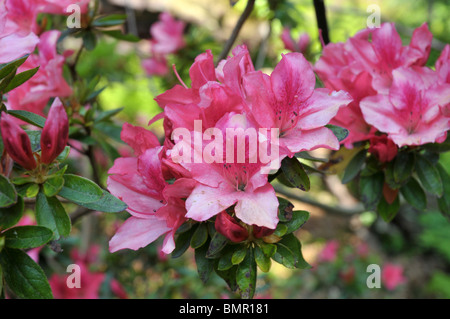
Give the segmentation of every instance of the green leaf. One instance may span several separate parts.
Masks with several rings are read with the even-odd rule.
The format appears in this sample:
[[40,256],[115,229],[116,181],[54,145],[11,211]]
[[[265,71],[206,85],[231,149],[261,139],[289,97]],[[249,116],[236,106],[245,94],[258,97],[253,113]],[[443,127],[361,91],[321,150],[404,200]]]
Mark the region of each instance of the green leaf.
[[420,210],[425,210],[425,209],[427,205],[427,200],[425,192],[415,178],[411,177],[407,183],[400,188],[400,191],[403,196],[409,204]]
[[83,44],[86,49],[86,50],[91,51],[96,47],[97,41],[96,35],[92,32],[90,31],[88,31],[84,33],[82,38],[83,40]]
[[236,265],[242,262],[244,259],[247,253],[247,249],[248,250],[246,246],[242,246],[233,252],[232,256],[231,261],[233,265]]
[[275,254],[277,250],[277,246],[275,244],[271,244],[263,242],[261,242],[260,241],[259,246],[264,254],[268,257],[271,258]]
[[44,245],[49,242],[52,238],[53,234],[51,230],[45,227],[37,226],[20,226],[11,228],[3,233],[6,239],[5,243],[6,247],[13,248],[22,249],[26,249],[35,248]]
[[31,147],[33,152],[39,151],[41,147],[40,145],[41,133],[43,132],[36,130],[25,130],[25,131],[28,136],[30,140]]
[[415,164],[415,157],[414,153],[410,152],[399,152],[396,157],[393,164],[393,176],[394,180],[397,185],[403,185],[411,176],[413,172]]
[[214,264],[214,260],[206,258],[206,254],[208,247],[208,245],[203,245],[203,246],[197,249],[195,249],[195,259],[199,276],[203,283],[206,283],[209,279],[211,273],[213,269]]
[[179,234],[176,239],[175,242],[175,249],[171,252],[172,258],[177,258],[184,254],[184,253],[190,246],[190,242],[192,237],[195,230],[194,226],[188,230]]
[[234,266],[232,262],[232,257],[235,250],[233,248],[235,247],[227,247],[226,251],[223,253],[219,259],[217,266],[217,269],[220,270],[227,270]]
[[9,114],[28,123],[38,127],[43,128],[45,124],[45,118],[41,116],[31,112],[20,110],[8,110],[8,114]]
[[254,250],[255,255],[255,259],[256,263],[260,269],[264,272],[268,272],[270,270],[271,266],[271,258],[264,254],[260,247],[258,246],[256,246]]
[[304,159],[316,162],[328,163],[328,159],[322,158],[318,158],[311,156],[307,151],[303,151],[295,154],[295,157]]
[[205,244],[208,238],[208,231],[206,223],[200,223],[196,230],[195,231],[191,239],[190,244],[193,249],[197,249]]
[[302,269],[311,268],[311,266],[307,263],[303,257],[301,250],[301,244],[297,237],[291,233],[283,237],[281,241],[277,243],[277,252],[273,255],[273,259],[279,263],[287,267],[292,269],[297,268]]
[[0,208],[4,207],[8,207],[11,206],[17,202],[17,194],[14,186],[9,180],[9,179],[2,175],[0,175]]
[[304,191],[309,191],[310,187],[310,182],[309,178],[301,164],[296,157],[291,158],[286,157],[282,160],[281,167],[282,171],[287,180],[294,186]]
[[20,73],[15,75],[15,76],[2,93],[6,93],[12,90],[21,85],[35,75],[36,73],[39,69],[39,67],[37,67]]
[[285,224],[281,223],[278,223],[278,224],[273,235],[280,237],[281,237],[287,233],[288,228]]
[[64,174],[64,185],[58,195],[68,200],[78,204],[83,203],[91,203],[99,201],[104,194],[102,189],[96,184],[90,180],[86,178],[76,175],[68,174]]
[[111,110],[110,110],[99,113],[96,117],[95,120],[96,123],[108,120],[112,117],[119,113],[119,112],[123,110],[123,108],[119,108]]
[[355,155],[349,162],[346,168],[345,169],[344,174],[342,179],[342,183],[345,184],[349,182],[355,178],[361,170],[363,165],[364,165],[366,159],[367,151],[368,150],[364,149],[355,154]]
[[439,197],[443,195],[443,185],[438,171],[428,159],[422,156],[418,155],[417,157],[416,164],[415,168],[420,181],[425,189],[429,192]]
[[52,299],[53,297],[51,289],[45,274],[38,264],[33,261],[26,253],[18,249],[8,248],[4,248],[0,254],[0,264],[3,270],[5,281],[8,286],[18,298],[29,299]]
[[229,243],[229,239],[218,232],[215,232],[211,240],[206,256],[208,258],[217,258],[220,254],[225,246]]
[[102,31],[102,33],[106,35],[114,38],[120,40],[131,42],[139,42],[140,40],[140,38],[134,35],[130,34],[123,34],[121,31],[117,30],[109,30],[107,31]]
[[279,205],[278,208],[278,217],[281,222],[285,222],[291,220],[294,206],[292,203],[285,199],[281,197],[277,197]]
[[380,199],[382,195],[382,191],[384,183],[384,176],[382,172],[366,177],[361,177],[359,186],[360,188],[360,193],[361,199],[367,209],[375,209],[377,204]]
[[442,181],[443,187],[443,195],[439,198],[437,200],[440,211],[445,215],[450,215],[450,177],[446,170],[444,168],[439,162],[436,167],[440,175]]
[[309,218],[310,214],[306,211],[293,211],[291,220],[285,223],[287,227],[286,233],[284,234],[288,234],[293,232],[297,230],[306,223],[306,222]]
[[226,270],[214,269],[218,276],[219,276],[225,281],[232,292],[235,292],[238,288],[236,281],[236,278],[237,266],[232,266],[234,267],[227,268]]
[[0,229],[6,229],[11,227],[17,224],[21,218],[24,208],[24,202],[22,198],[23,197],[18,196],[17,203],[10,207],[6,208],[0,208]]
[[386,222],[390,222],[396,215],[400,207],[400,203],[399,196],[397,196],[392,204],[390,204],[385,200],[384,196],[382,196],[379,202],[377,207],[377,211],[383,219]]
[[[92,210],[108,213],[116,213],[121,212],[127,209],[127,204],[117,198],[105,190],[102,190],[102,196],[96,201],[88,203],[81,202],[73,199],[70,201],[80,206],[82,206]],[[60,192],[58,195],[61,196]]]
[[241,298],[244,299],[252,299],[254,295],[256,289],[257,267],[255,260],[253,249],[250,247],[247,254],[245,258],[239,265],[237,269],[236,275],[236,279],[237,285],[239,289]]
[[110,15],[97,18],[92,22],[92,26],[99,27],[107,27],[119,25],[123,24],[126,20],[126,15],[122,14],[112,14]]
[[330,129],[340,142],[346,138],[348,136],[349,132],[347,129],[334,125],[329,124],[324,126]]
[[0,79],[2,79],[24,63],[27,59],[29,56],[29,54],[26,55],[20,58],[5,64],[0,65]]
[[59,193],[62,188],[64,184],[64,178],[61,176],[55,176],[46,180],[44,184],[43,185],[43,190],[45,194],[47,197],[51,197],[55,196]]
[[17,70],[17,68],[13,68],[12,71],[3,78],[0,81],[0,94],[7,93],[5,92],[7,87],[11,82],[14,78],[16,74]]
[[36,198],[36,220],[38,225],[46,227],[50,229],[54,234],[54,239],[58,239],[62,236],[69,236],[71,229],[71,223],[70,219],[62,205],[56,197],[46,197],[43,192],[39,192]]
[[66,160],[70,153],[71,148],[69,147],[71,146],[66,146],[62,152],[57,156],[56,160],[61,162],[65,160]]

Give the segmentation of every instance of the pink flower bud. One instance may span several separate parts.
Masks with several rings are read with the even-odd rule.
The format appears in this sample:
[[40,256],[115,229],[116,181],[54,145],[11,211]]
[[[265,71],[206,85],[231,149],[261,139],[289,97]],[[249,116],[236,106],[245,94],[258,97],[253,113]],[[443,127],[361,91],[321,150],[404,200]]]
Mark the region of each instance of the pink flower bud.
[[398,149],[394,142],[385,135],[380,136],[375,136],[370,139],[370,145],[369,152],[373,154],[381,163],[389,162],[395,158],[397,154]]
[[29,137],[23,129],[17,124],[13,118],[5,113],[1,114],[1,132],[5,149],[6,151],[12,159],[24,168],[28,170],[33,170],[37,165],[35,158],[34,158]]
[[64,107],[59,99],[55,99],[50,109],[46,123],[42,131],[40,144],[42,153],[41,158],[41,163],[49,164],[63,151],[68,141],[68,131],[69,127],[67,114]]
[[262,227],[254,225],[253,228],[253,236],[256,238],[260,238],[264,237],[269,236],[275,232],[275,229],[271,229],[266,227]]
[[248,238],[248,231],[241,225],[231,216],[224,211],[223,211],[217,215],[215,222],[215,227],[218,232],[229,239],[233,242],[240,242]]

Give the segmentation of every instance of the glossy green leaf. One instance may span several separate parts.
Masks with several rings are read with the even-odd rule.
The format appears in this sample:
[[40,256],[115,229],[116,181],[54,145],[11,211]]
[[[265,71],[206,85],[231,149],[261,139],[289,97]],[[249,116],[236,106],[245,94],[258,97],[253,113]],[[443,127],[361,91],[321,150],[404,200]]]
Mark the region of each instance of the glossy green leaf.
[[298,159],[294,157],[292,158],[287,157],[282,160],[281,167],[283,173],[286,178],[292,186],[300,189],[304,191],[309,191],[310,187],[310,181],[308,176]]
[[49,242],[52,238],[53,234],[51,230],[45,227],[39,226],[18,226],[9,229],[2,234],[5,236],[5,245],[10,248],[25,249],[35,248],[44,245]]
[[30,112],[22,110],[8,110],[8,114],[9,114],[28,123],[38,127],[43,128],[45,124],[45,118],[37,114]]
[[24,83],[34,76],[39,69],[39,67],[35,67],[37,68],[30,69],[15,75],[15,76],[5,89],[4,88],[3,93],[6,93],[16,88]]
[[425,190],[437,196],[442,196],[443,192],[443,186],[441,178],[439,173],[435,166],[426,158],[422,156],[418,155],[416,161],[416,166],[415,166],[417,174]]
[[208,245],[203,245],[203,246],[197,249],[195,249],[195,259],[199,276],[203,283],[206,283],[209,279],[214,265],[214,261],[215,260],[206,258],[206,254],[208,247]]
[[47,197],[43,192],[39,192],[36,198],[36,220],[38,225],[46,227],[50,229],[54,234],[54,239],[58,239],[62,236],[69,236],[71,229],[71,222],[69,217],[64,208],[60,202],[56,197]]
[[208,258],[215,258],[219,256],[222,251],[229,242],[229,239],[218,232],[215,232],[211,240],[206,256]]
[[342,183],[345,184],[349,182],[355,178],[361,170],[364,164],[366,159],[367,151],[368,150],[364,149],[355,154],[355,155],[349,162],[346,168],[345,169],[344,174],[342,179]]
[[249,248],[244,259],[238,266],[236,274],[236,279],[237,285],[239,289],[241,298],[244,299],[252,299],[254,295],[256,289],[257,267],[256,262],[254,256],[253,248]]
[[377,207],[377,211],[383,219],[386,222],[390,222],[396,215],[399,210],[400,206],[400,203],[399,196],[397,196],[392,204],[390,204],[385,200],[384,196],[382,196],[379,202]]
[[0,230],[3,229],[3,230],[11,227],[17,224],[21,218],[23,213],[24,207],[24,202],[22,198],[23,197],[18,196],[17,202],[13,206],[6,208],[0,208]]
[[400,191],[403,196],[409,204],[420,210],[424,210],[427,206],[427,200],[425,192],[415,178],[411,177],[407,183],[400,188]]
[[325,125],[325,127],[329,128],[337,138],[339,141],[340,142],[346,138],[348,136],[349,132],[347,129],[335,125],[327,124],[329,125]]
[[382,195],[382,191],[384,183],[384,176],[381,172],[371,176],[361,177],[359,182],[360,192],[361,199],[367,209],[375,209],[377,204],[380,199]]
[[440,177],[442,181],[443,187],[443,195],[439,198],[437,199],[439,208],[441,212],[445,215],[449,216],[450,214],[450,177],[446,170],[444,168],[439,162],[436,167],[440,175]]
[[5,281],[7,285],[19,298],[28,299],[52,299],[53,297],[51,289],[45,274],[38,264],[31,259],[26,253],[18,249],[8,248],[4,248],[0,254],[0,264],[3,270]]
[[246,246],[241,246],[241,247],[234,251],[232,256],[231,261],[233,265],[236,265],[242,262],[246,256],[248,249]]
[[206,223],[200,223],[196,229],[191,239],[190,244],[193,249],[197,249],[205,244],[208,238],[208,231]]
[[47,197],[51,197],[55,196],[59,193],[62,188],[64,184],[64,178],[61,176],[54,176],[48,179],[47,179],[43,185],[43,189],[44,193]]
[[9,179],[2,175],[0,175],[0,208],[2,208],[11,206],[17,202],[17,193],[14,186],[9,180]]
[[306,222],[309,218],[310,214],[306,211],[293,211],[291,220],[285,223],[287,227],[285,235],[293,232],[297,230],[306,223]]
[[90,180],[86,178],[80,176],[69,174],[64,174],[64,185],[58,195],[70,201],[72,201],[78,204],[81,203],[91,203],[99,201],[104,194],[102,189],[96,184]]
[[260,247],[258,246],[257,245],[254,249],[255,260],[257,265],[263,272],[267,272],[270,270],[271,266],[271,258],[264,254]]
[[405,183],[411,176],[413,172],[415,164],[415,154],[411,152],[399,152],[396,157],[393,164],[393,174],[394,180],[397,185],[401,185]]
[[[102,190],[102,195],[97,201],[86,203],[72,199],[71,202],[87,208],[93,210],[108,213],[116,213],[121,212],[127,209],[127,204],[117,198],[105,190]],[[60,192],[58,195],[61,196]]]

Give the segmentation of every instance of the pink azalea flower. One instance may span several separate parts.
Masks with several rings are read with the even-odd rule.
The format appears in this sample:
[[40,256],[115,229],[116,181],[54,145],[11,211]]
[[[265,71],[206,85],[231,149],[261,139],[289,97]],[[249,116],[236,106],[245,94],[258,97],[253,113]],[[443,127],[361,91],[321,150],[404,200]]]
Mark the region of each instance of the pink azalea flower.
[[162,12],[159,17],[159,21],[156,22],[151,26],[150,31],[152,38],[151,42],[152,46],[152,52],[162,54],[169,54],[174,53],[185,46],[185,42],[183,37],[183,33],[185,26],[184,22],[175,20],[168,12]]
[[9,92],[8,103],[9,108],[16,110],[26,110],[44,116],[43,111],[48,102],[51,97],[66,97],[72,95],[72,90],[63,77],[64,56],[57,54],[56,47],[57,41],[60,35],[60,31],[52,30],[42,34],[38,45],[39,55],[31,55],[19,69],[19,73],[38,66],[40,67],[37,73],[29,80],[22,85]]
[[167,65],[167,60],[163,57],[158,58],[154,56],[149,58],[142,61],[142,66],[148,75],[160,75],[158,76],[166,75],[169,71],[169,69]]
[[161,164],[161,148],[156,137],[150,137],[151,133],[143,133],[143,129],[137,128],[130,125],[123,126],[122,138],[126,141],[132,136],[139,136],[130,145],[134,150],[137,157],[127,157],[117,159],[109,171],[108,188],[113,194],[125,202],[128,206],[128,211],[132,216],[125,221],[110,241],[110,252],[126,248],[136,250],[149,244],[161,236],[166,235],[162,250],[168,254],[174,249],[174,235],[176,230],[185,220],[185,212],[184,201],[180,198],[186,198],[189,191],[193,186],[190,180],[184,179],[179,179],[170,186],[164,179]]
[[327,89],[314,89],[315,83],[315,76],[311,66],[300,53],[285,54],[270,76],[259,71],[247,73],[244,77],[244,85],[248,109],[250,114],[262,128],[279,128],[280,160],[285,156],[292,157],[296,152],[313,150],[322,147],[336,150],[340,147],[338,140],[328,128],[324,127],[337,113],[340,107],[347,105],[353,100],[345,91],[331,92]]
[[393,71],[393,83],[388,94],[380,94],[363,99],[360,104],[363,115],[367,122],[386,134],[399,147],[406,145],[421,145],[427,143],[441,142],[445,140],[447,132],[450,128],[449,119],[445,112],[450,102],[450,84],[438,84],[438,74],[427,68],[407,68],[401,67]]
[[286,49],[292,52],[297,52],[304,53],[306,52],[311,40],[308,34],[306,33],[302,33],[299,37],[297,41],[296,41],[292,38],[290,29],[288,28],[284,28],[281,35],[281,39]]
[[79,6],[81,14],[87,13],[89,5],[90,0],[80,0],[76,1],[72,0],[41,0],[42,3],[40,7],[40,11],[46,13],[62,15],[67,15],[73,12],[67,12],[67,9],[70,5],[75,4]]
[[339,247],[340,246],[338,241],[336,240],[331,240],[327,242],[325,246],[320,253],[318,257],[319,261],[322,262],[332,262],[337,258],[337,254]]
[[381,279],[384,286],[389,290],[393,290],[400,285],[406,282],[406,279],[403,274],[403,267],[401,266],[388,263],[383,266],[381,275]]
[[34,6],[32,2],[21,0],[16,0],[13,5],[12,0],[0,0],[0,64],[10,62],[23,56],[32,53],[39,41],[39,39],[33,31],[33,27],[35,24],[35,19],[37,15],[37,7]]

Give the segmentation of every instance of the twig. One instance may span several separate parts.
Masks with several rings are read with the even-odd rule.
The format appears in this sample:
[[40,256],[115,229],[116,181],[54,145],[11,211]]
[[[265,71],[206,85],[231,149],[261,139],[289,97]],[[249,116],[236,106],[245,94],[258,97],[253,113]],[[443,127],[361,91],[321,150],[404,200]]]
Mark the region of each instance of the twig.
[[321,29],[321,34],[325,45],[329,43],[330,42],[326,14],[324,0],[313,0],[315,11],[318,27],[320,31]]
[[225,45],[217,60],[216,64],[222,60],[223,59],[225,59],[234,43],[244,23],[250,15],[252,11],[254,6],[255,0],[248,0],[246,7],[243,12],[236,24],[234,28],[230,37],[225,44]]
[[321,203],[309,198],[302,196],[296,194],[292,191],[287,190],[283,187],[279,185],[274,185],[274,190],[278,193],[294,200],[297,200],[324,210],[328,213],[335,214],[348,217],[357,214],[364,212],[364,209],[361,204],[354,207],[356,208],[350,209],[337,206],[331,206]]
[[70,217],[72,225],[79,219],[84,216],[93,212],[94,212],[93,210],[83,207],[79,206],[77,209],[77,210],[70,214]]

